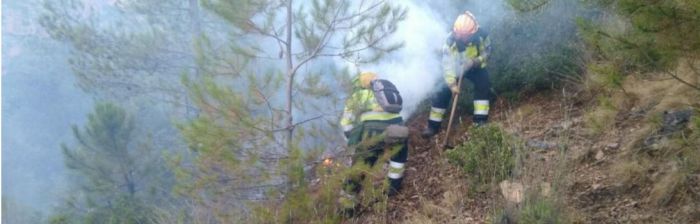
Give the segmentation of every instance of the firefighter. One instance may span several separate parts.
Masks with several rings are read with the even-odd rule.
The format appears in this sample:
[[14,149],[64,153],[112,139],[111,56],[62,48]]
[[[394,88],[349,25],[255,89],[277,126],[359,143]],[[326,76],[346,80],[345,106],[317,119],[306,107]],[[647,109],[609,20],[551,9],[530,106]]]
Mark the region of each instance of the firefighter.
[[473,104],[474,108],[473,121],[475,125],[483,125],[488,121],[489,107],[489,100],[491,92],[491,85],[488,73],[486,69],[488,57],[491,51],[490,42],[488,35],[479,25],[472,13],[467,11],[458,16],[454,23],[452,31],[442,49],[442,65],[444,78],[445,82],[432,100],[432,104],[427,127],[422,133],[422,137],[428,137],[434,135],[439,131],[452,95],[460,93],[460,87],[457,83],[458,75],[462,75],[474,84],[474,99]]
[[[340,122],[348,142],[348,146],[356,148],[353,158],[353,166],[359,163],[364,163],[373,167],[379,158],[387,151],[394,154],[390,157],[387,177],[389,184],[388,194],[392,196],[398,192],[402,181],[408,154],[408,148],[407,144],[408,130],[404,125],[400,113],[402,100],[395,86],[386,80],[378,79],[376,74],[371,72],[362,72],[354,81],[354,91],[346,102],[344,112]],[[360,183],[364,177],[360,175],[353,175],[345,182],[340,200],[344,209],[353,209],[356,205],[355,196],[360,190]],[[382,138],[377,142],[375,138]],[[375,96],[381,94],[379,97]]]

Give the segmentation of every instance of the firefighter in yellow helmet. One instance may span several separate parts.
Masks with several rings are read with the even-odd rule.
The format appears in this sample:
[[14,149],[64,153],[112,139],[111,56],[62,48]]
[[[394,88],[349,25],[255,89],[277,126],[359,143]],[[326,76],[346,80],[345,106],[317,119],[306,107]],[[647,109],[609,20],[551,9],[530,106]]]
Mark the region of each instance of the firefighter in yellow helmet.
[[[389,195],[397,194],[402,181],[408,154],[408,147],[407,143],[408,129],[403,125],[403,121],[400,115],[402,100],[396,87],[389,80],[378,79],[376,74],[371,72],[361,72],[354,82],[354,90],[346,102],[343,115],[341,119],[340,124],[348,140],[348,146],[356,148],[353,158],[353,166],[361,162],[373,167],[377,161],[385,152],[392,153],[389,162],[389,170],[387,176],[389,187],[388,191]],[[339,201],[344,210],[352,210],[356,205],[355,196],[361,189],[360,185],[363,175],[351,175],[343,186],[342,196]]]
[[452,31],[443,47],[442,54],[442,66],[445,83],[438,92],[432,99],[432,105],[428,122],[428,126],[422,133],[422,137],[428,137],[433,135],[438,132],[440,128],[453,93],[458,94],[461,88],[457,84],[458,75],[463,76],[474,84],[474,104],[473,122],[477,125],[485,124],[488,120],[489,108],[489,99],[491,95],[491,85],[489,76],[486,68],[487,64],[487,60],[491,51],[490,42],[488,35],[484,29],[480,27],[473,14],[467,11],[458,16],[454,23]]

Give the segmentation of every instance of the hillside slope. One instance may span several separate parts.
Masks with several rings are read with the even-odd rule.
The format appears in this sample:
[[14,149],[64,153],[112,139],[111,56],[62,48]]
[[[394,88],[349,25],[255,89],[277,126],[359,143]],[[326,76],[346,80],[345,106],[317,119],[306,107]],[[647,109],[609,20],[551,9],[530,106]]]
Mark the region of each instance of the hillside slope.
[[[562,89],[532,96],[517,104],[497,101],[492,122],[518,138],[525,146],[516,156],[518,161],[509,180],[493,184],[485,189],[476,189],[470,186],[474,178],[463,173],[456,165],[448,163],[438,144],[444,138],[444,133],[430,139],[422,139],[418,136],[426,121],[425,115],[415,117],[408,122],[411,129],[410,153],[404,188],[401,193],[386,204],[385,212],[375,212],[369,209],[345,223],[523,223],[533,221],[554,223],[700,223],[700,193],[697,156],[700,149],[699,132],[692,117],[682,117],[671,124],[660,120],[678,113],[692,115],[698,106],[700,94],[672,80],[659,81],[629,79],[625,83],[626,91],[599,93],[589,86],[576,88],[572,90]],[[469,121],[459,125],[452,138],[455,144],[469,140]],[[678,136],[673,133],[683,133],[684,141],[673,145],[668,142]],[[654,144],[654,152],[639,153]],[[468,121],[470,117],[465,115],[457,120]]]

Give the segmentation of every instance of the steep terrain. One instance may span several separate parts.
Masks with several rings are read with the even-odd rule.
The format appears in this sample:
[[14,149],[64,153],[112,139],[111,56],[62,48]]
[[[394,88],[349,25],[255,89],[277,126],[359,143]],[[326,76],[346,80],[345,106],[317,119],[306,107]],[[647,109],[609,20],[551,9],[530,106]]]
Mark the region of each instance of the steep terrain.
[[[345,223],[524,223],[529,214],[546,223],[700,223],[700,207],[697,202],[700,198],[700,176],[697,171],[698,140],[687,136],[677,147],[666,142],[678,133],[696,136],[698,131],[693,129],[691,116],[698,107],[700,94],[673,80],[657,81],[629,79],[625,83],[626,91],[599,93],[588,86],[541,93],[526,98],[516,105],[499,100],[496,104],[492,122],[521,140],[526,147],[517,154],[517,164],[510,179],[485,189],[470,188],[470,177],[453,164],[448,163],[438,143],[442,141],[444,133],[430,139],[423,139],[418,136],[427,121],[425,115],[415,117],[408,122],[411,129],[410,152],[406,177],[401,194],[389,200],[384,209],[367,209]],[[454,145],[468,140],[470,122],[459,123],[453,137]],[[657,152],[639,153],[652,147]],[[457,120],[468,121],[470,117],[465,115]]]
[[[444,138],[444,132],[430,139],[421,139],[419,134],[425,124],[427,117],[419,116],[409,122],[411,133],[409,159],[404,188],[399,196],[389,200],[386,214],[370,213],[348,221],[352,223],[382,222],[393,223],[485,223],[495,216],[495,211],[504,203],[499,188],[489,189],[483,192],[470,192],[469,183],[469,176],[465,175],[456,167],[448,163],[443,154],[443,149],[439,146]],[[534,161],[541,165],[537,170],[554,170],[548,169],[556,165],[557,152],[554,133],[560,128],[565,113],[561,113],[563,100],[557,100],[561,97],[548,97],[544,94],[532,98],[519,105],[510,105],[502,101],[498,101],[492,122],[501,125],[508,130],[519,134],[521,138],[531,140],[527,143],[533,146]],[[468,134],[467,129],[472,123],[464,122],[455,131],[452,137],[452,145],[468,140]],[[546,177],[539,177],[538,181],[550,181],[555,172],[548,172]],[[465,114],[460,120],[468,121],[472,118]],[[541,105],[536,107],[531,105]]]

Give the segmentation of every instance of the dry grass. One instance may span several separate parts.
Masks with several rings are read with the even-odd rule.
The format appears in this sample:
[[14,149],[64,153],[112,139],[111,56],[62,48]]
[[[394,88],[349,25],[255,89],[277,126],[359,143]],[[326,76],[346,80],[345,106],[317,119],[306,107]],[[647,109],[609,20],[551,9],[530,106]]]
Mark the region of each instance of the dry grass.
[[627,154],[632,155],[639,151],[640,145],[642,145],[645,138],[651,134],[655,130],[649,123],[645,123],[641,128],[636,128],[632,130],[627,136],[628,140],[624,143],[622,148]]
[[647,173],[650,165],[648,161],[644,159],[639,159],[637,160],[629,160],[621,161],[613,165],[611,169],[612,170],[611,175],[621,184],[628,187],[644,183],[648,180]]
[[686,175],[678,168],[677,164],[673,163],[668,165],[667,166],[668,172],[662,174],[660,178],[655,182],[650,193],[649,198],[650,202],[658,206],[665,206],[669,204],[676,194],[685,184]]
[[468,197],[464,189],[463,182],[458,180],[449,180],[444,183],[451,187],[443,193],[441,197],[435,198],[438,200],[429,200],[425,198],[420,198],[420,208],[408,216],[404,223],[426,224],[437,223],[470,223],[468,219],[463,214],[468,202]]
[[[700,211],[700,207],[694,202],[700,195],[692,190],[697,183],[694,179],[700,171],[700,152],[697,146],[700,142],[700,138],[695,139],[692,127],[671,136],[659,137],[650,145],[645,140],[654,135],[663,125],[662,112],[697,107],[700,103],[700,92],[667,77],[663,73],[642,78],[638,76],[629,76],[622,85],[626,92],[617,92],[613,94],[609,104],[602,103],[586,115],[587,121],[593,122],[590,126],[593,130],[607,133],[611,128],[622,129],[629,134],[623,135],[622,152],[616,162],[610,166],[610,179],[622,185],[623,189],[628,189],[636,186],[641,187],[635,189],[650,189],[647,194],[629,191],[623,194],[637,195],[643,197],[649,208],[655,211],[680,210]],[[664,217],[674,220],[700,220],[692,218],[689,212],[685,212],[683,217],[681,214],[664,216],[659,216],[660,220]],[[595,123],[597,121],[610,121],[610,117],[613,112],[612,108],[621,108],[617,117],[617,127],[603,122]],[[700,77],[694,77],[689,73],[683,73],[684,68],[679,68],[677,72],[684,79],[696,83],[700,83]],[[631,96],[633,100],[626,102],[614,99],[619,96]]]
[[592,110],[585,115],[584,118],[586,122],[586,126],[588,127],[588,134],[590,135],[597,136],[603,133],[613,127],[615,122],[614,121],[618,113],[617,109],[613,108],[601,107],[597,107]]

